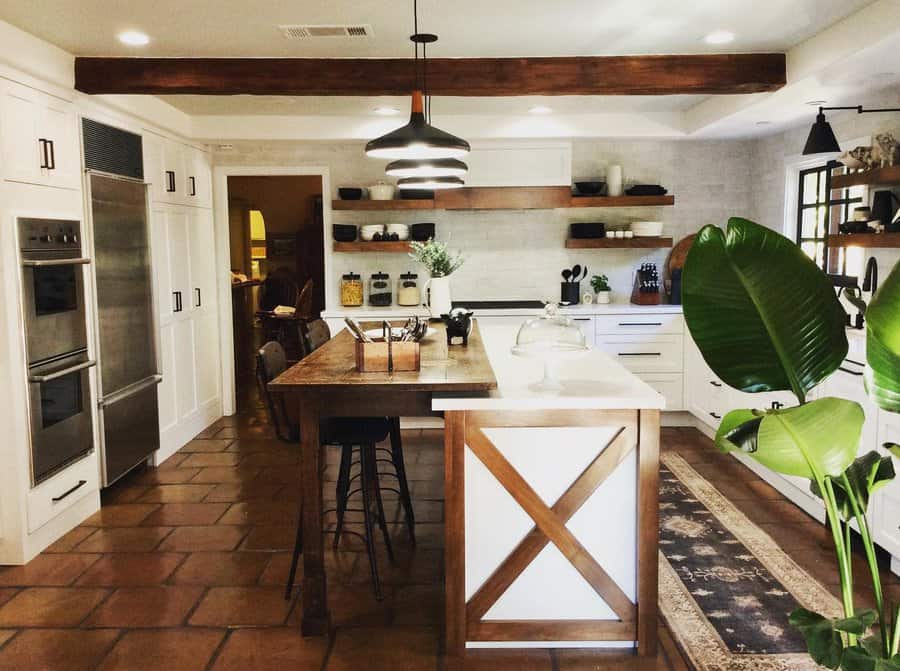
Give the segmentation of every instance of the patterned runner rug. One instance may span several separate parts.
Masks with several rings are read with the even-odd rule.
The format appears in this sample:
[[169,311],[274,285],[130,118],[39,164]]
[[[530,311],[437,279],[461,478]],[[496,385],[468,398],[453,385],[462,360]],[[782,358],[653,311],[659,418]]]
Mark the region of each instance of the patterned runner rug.
[[799,605],[836,618],[841,613],[839,600],[798,565],[761,529],[751,521],[677,454],[663,453],[660,477],[660,611],[683,653],[697,671],[803,671],[821,668],[809,659],[802,636],[788,623],[788,614]]

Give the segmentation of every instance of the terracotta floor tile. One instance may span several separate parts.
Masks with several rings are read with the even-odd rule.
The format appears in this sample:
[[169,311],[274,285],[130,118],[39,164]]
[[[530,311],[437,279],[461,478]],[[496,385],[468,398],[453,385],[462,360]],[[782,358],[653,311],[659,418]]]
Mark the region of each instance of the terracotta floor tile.
[[69,553],[65,554],[48,554],[40,555],[24,566],[18,566],[0,567],[0,586],[63,586],[71,584],[86,570],[101,557],[96,554],[84,554]]
[[216,439],[233,439],[237,437],[237,431],[232,427],[225,427],[216,432],[213,437]]
[[282,590],[275,588],[253,587],[213,587],[207,593],[189,620],[190,624],[196,626],[280,626],[284,624],[293,603],[284,600]]
[[236,502],[256,500],[273,500],[283,487],[282,483],[272,483],[256,481],[249,482],[217,484],[204,499],[207,502]]
[[123,627],[130,628],[153,627],[174,627],[182,624],[190,611],[203,594],[203,588],[196,586],[154,586],[152,587],[127,587],[118,589],[110,595],[108,599],[92,613],[82,625],[84,627]]
[[327,671],[357,671],[361,669],[390,669],[394,671],[433,671],[437,668],[438,630],[431,629],[400,627],[338,629],[327,667]]
[[285,444],[276,439],[267,439],[244,437],[239,437],[230,444],[225,451],[230,452],[236,452],[246,454],[277,451],[284,450]]
[[250,482],[258,476],[260,471],[258,468],[226,467],[208,467],[201,468],[199,473],[191,480],[191,484],[202,483],[206,484],[237,483]]
[[550,652],[546,649],[524,650],[480,650],[475,649],[467,651],[465,661],[465,671],[550,671],[554,668]]
[[226,513],[218,520],[218,524],[226,524],[245,525],[249,524],[260,525],[292,525],[296,523],[299,517],[299,507],[295,502],[273,501],[254,501],[250,502],[240,502],[232,504]]
[[162,485],[151,487],[140,497],[141,502],[168,503],[200,502],[207,496],[212,489],[212,485],[206,484],[176,484],[174,485]]
[[439,626],[444,616],[444,584],[433,584],[431,585],[407,585],[396,588],[393,595],[394,615],[393,624],[400,625]]
[[[390,625],[393,602],[391,586],[382,585],[383,599],[378,601],[370,584],[357,584],[355,585],[331,585],[328,591],[328,601],[332,619],[332,624],[337,627],[380,627]],[[296,623],[300,624],[301,614],[299,606],[292,615],[292,619],[296,614]]]
[[181,453],[198,453],[223,452],[234,441],[231,439],[196,439],[189,442],[178,451]]
[[98,528],[95,533],[76,547],[79,552],[148,552],[153,550],[159,545],[160,541],[170,533],[172,527],[111,527],[111,528]]
[[259,471],[258,480],[262,482],[285,484],[299,486],[300,481],[299,472],[299,468],[279,466],[281,467],[264,467]]
[[577,649],[561,650],[554,651],[559,671],[655,671],[660,668],[667,668],[660,665],[658,658],[640,658],[629,652],[611,651],[605,650]]
[[278,526],[253,526],[242,545],[242,550],[258,550],[265,551],[292,550],[294,546],[296,537],[296,525],[282,525]]
[[171,583],[176,584],[184,584],[214,586],[239,586],[256,584],[270,560],[269,553],[251,552],[199,552],[190,555],[172,576]]
[[70,552],[80,543],[93,534],[96,530],[95,528],[83,527],[79,526],[64,535],[44,550],[44,553],[61,553]]
[[146,519],[142,521],[144,525],[157,526],[172,526],[213,525],[229,508],[228,503],[168,503],[162,505]]
[[233,453],[220,452],[216,453],[198,453],[190,454],[187,458],[180,466],[182,468],[224,467],[231,467],[235,466],[241,461],[241,457]]
[[285,450],[278,450],[254,452],[246,454],[241,460],[241,464],[245,466],[263,467],[274,466],[295,466],[299,464],[299,451],[296,449],[287,449]]
[[0,607],[14,597],[20,590],[14,587],[4,587],[0,589]]
[[200,470],[199,468],[176,468],[148,468],[134,479],[135,483],[148,486],[154,486],[166,484],[182,484],[188,482],[195,477]]
[[[267,557],[267,563],[262,573],[259,577],[259,584],[265,586],[279,586],[284,587],[286,584],[292,556],[292,552],[276,552],[274,553],[248,553],[246,554],[262,555]],[[303,569],[302,555],[297,568],[295,579],[298,586],[302,584]],[[332,580],[331,573],[328,580]]]
[[157,585],[165,582],[184,558],[183,554],[155,552],[151,553],[124,553],[105,555],[85,572],[76,583],[82,586],[105,586],[116,587]]
[[78,625],[108,594],[108,589],[35,587],[23,590],[0,608],[0,627],[65,627]]
[[118,642],[99,666],[97,671],[203,671],[225,635],[224,630],[178,629],[176,630],[139,630],[127,632]]
[[132,482],[129,478],[101,492],[101,501],[102,505],[106,505],[122,503],[132,503],[138,500],[148,489],[148,487],[135,484],[124,484]]
[[10,629],[0,629],[0,649],[5,644],[18,633],[18,630]]
[[230,551],[235,549],[247,533],[247,529],[242,527],[222,525],[214,526],[188,526],[176,527],[159,547],[161,551],[191,552],[200,551]]
[[215,661],[211,671],[257,671],[318,670],[321,666],[327,651],[327,640],[322,637],[304,638],[296,627],[291,628],[245,629],[233,631]]
[[116,526],[126,527],[138,525],[151,513],[158,508],[158,504],[138,504],[120,504],[104,505],[100,510],[85,521],[82,525],[91,527],[95,526],[99,527]]
[[0,651],[0,667],[5,671],[91,671],[105,655],[120,633],[116,630],[98,630],[94,631],[74,630],[43,630],[24,630],[15,639]]

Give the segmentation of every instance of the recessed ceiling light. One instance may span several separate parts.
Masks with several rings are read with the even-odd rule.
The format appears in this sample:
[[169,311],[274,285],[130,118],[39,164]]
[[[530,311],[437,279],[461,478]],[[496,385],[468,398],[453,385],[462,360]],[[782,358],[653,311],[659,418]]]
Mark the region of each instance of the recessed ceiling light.
[[726,30],[717,30],[705,35],[704,40],[707,44],[716,45],[726,44],[732,42],[735,38],[735,34]]
[[829,101],[825,100],[810,100],[805,103],[806,105],[818,107],[824,105]]
[[550,107],[542,105],[537,105],[529,108],[529,112],[532,114],[541,115],[549,114],[553,111]]
[[150,42],[150,38],[144,33],[137,31],[124,31],[118,35],[119,41],[129,46],[145,46]]
[[376,114],[384,116],[392,116],[400,113],[397,108],[384,106],[377,107],[372,111]]
[[767,126],[771,124],[771,121],[768,121],[765,120],[761,121],[757,121],[756,124],[758,126]]

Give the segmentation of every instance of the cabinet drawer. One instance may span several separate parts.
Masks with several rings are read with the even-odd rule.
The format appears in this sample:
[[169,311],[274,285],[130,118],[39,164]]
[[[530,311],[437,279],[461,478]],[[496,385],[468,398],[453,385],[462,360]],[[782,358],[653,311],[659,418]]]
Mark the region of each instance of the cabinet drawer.
[[584,334],[586,343],[590,344],[594,342],[594,337],[595,329],[593,317],[572,317],[573,322],[581,329]]
[[648,334],[683,335],[683,318],[681,314],[621,314],[619,315],[600,315],[595,318],[595,331],[599,334]]
[[32,533],[86,496],[97,491],[99,486],[99,478],[96,455],[92,453],[33,489],[27,495],[28,532]]
[[684,379],[682,374],[648,374],[644,373],[637,376],[666,398],[666,411],[679,411],[684,409]]
[[644,336],[606,336],[598,334],[596,345],[631,371],[638,372],[680,373],[683,369],[683,341],[681,336],[666,336],[651,338]]

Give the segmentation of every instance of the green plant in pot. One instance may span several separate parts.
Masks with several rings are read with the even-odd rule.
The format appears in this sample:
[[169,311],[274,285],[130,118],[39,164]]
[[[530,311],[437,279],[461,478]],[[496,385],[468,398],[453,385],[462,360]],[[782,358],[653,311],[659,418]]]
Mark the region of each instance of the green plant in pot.
[[[688,255],[683,274],[683,306],[686,323],[706,363],[727,384],[747,393],[790,390],[799,401],[796,407],[769,410],[735,409],[722,418],[715,444],[724,451],[741,451],[775,472],[809,479],[812,491],[824,501],[829,531],[834,543],[841,586],[843,618],[831,619],[799,607],[789,619],[802,632],[814,661],[826,667],[848,671],[900,671],[900,605],[886,603],[866,513],[871,495],[895,478],[891,454],[900,459],[899,447],[891,444],[856,457],[865,416],[861,405],[839,397],[807,400],[809,392],[838,368],[848,351],[844,312],[826,275],[793,242],[771,230],[744,219],[731,218],[725,231],[710,225],[700,231]],[[900,412],[900,265],[894,269],[868,307],[866,388],[873,401],[887,411]],[[876,609],[857,609],[854,603],[851,520],[856,525],[868,565]]]
[[611,288],[608,282],[608,277],[605,275],[594,274],[590,281],[591,286],[597,296],[597,304],[606,304],[610,303],[611,293]]

